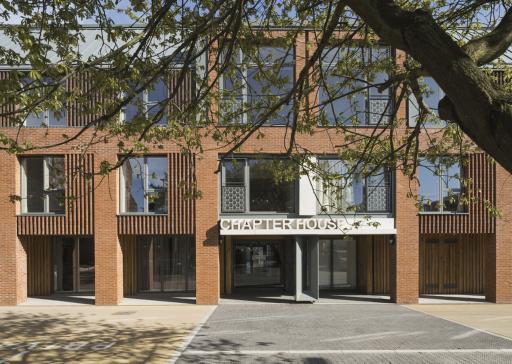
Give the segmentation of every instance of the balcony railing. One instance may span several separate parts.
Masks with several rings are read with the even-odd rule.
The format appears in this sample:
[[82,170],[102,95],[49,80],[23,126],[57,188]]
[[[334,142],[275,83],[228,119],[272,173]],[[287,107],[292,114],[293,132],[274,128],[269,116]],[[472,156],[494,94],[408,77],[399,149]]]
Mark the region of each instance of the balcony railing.
[[221,191],[222,207],[222,212],[227,213],[242,213],[246,211],[246,190],[245,186],[223,186]]

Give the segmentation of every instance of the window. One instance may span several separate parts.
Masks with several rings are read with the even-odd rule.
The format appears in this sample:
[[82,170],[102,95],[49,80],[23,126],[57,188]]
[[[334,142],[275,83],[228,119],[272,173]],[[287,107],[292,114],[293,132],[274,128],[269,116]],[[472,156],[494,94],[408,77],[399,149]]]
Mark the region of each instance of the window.
[[432,162],[422,158],[419,167],[419,201],[420,211],[425,212],[444,212],[448,213],[461,212],[465,212],[466,208],[462,202],[463,190],[461,180],[463,177],[462,169],[459,162],[454,162],[444,158],[439,158]]
[[149,88],[134,96],[134,98],[122,109],[121,118],[122,122],[130,123],[136,118],[145,118],[149,119],[153,118],[157,118],[156,125],[166,125],[168,121],[167,109],[168,87],[163,77],[156,80],[154,84]]
[[[385,70],[387,64],[391,58],[391,52],[388,47],[377,46],[372,48],[356,47],[347,47],[341,48],[337,47],[327,50],[322,54],[321,63],[322,76],[320,81],[318,98],[320,118],[320,124],[325,126],[346,125],[381,125],[389,123],[393,110],[390,88],[381,91],[376,87],[368,87],[372,85],[379,85],[386,81],[388,76]],[[371,65],[374,72],[368,73],[363,70],[367,69],[366,65]]]
[[371,212],[376,213],[391,212],[391,176],[389,171],[383,168],[379,168],[370,175],[366,177],[357,169],[354,171],[348,167],[346,163],[338,159],[320,159],[319,164],[321,172],[318,183],[319,213],[325,213],[336,214],[348,212],[365,213]]
[[[66,108],[64,107],[58,110],[52,110],[49,108],[44,106],[44,101],[41,106],[37,107],[37,111],[32,111],[26,116],[24,124],[25,127],[66,127]],[[50,79],[44,79],[42,82],[43,88],[39,82],[35,82],[27,77],[22,80],[23,87],[26,89],[26,94],[30,95],[35,100],[39,100],[44,97],[44,94],[54,87]],[[43,85],[49,85],[47,87]]]
[[52,157],[26,157],[21,160],[22,172],[21,184],[22,198],[22,213],[40,213],[65,214],[65,208],[64,202],[65,198],[65,182],[64,157],[50,156]]
[[273,172],[277,169],[281,171],[289,168],[290,172],[285,174],[292,175],[294,166],[289,162],[285,160],[275,159],[250,159],[242,158],[240,159],[228,159],[223,161],[222,178],[222,212],[228,213],[233,212],[241,213],[246,212],[267,212],[290,213],[295,212],[295,197],[296,181],[286,181],[276,180]]
[[168,182],[168,166],[166,157],[155,156],[153,157],[135,157],[127,159],[123,164],[121,170],[121,213],[140,213],[163,214],[167,214],[168,196],[167,190]]
[[[446,122],[440,119],[439,120],[438,107],[439,101],[445,96],[444,92],[432,77],[424,77],[423,79],[419,79],[419,84],[422,89],[424,102],[433,113],[433,114],[428,115],[423,124],[426,127],[442,127],[446,126]],[[410,127],[415,127],[419,116],[419,106],[415,96],[411,94],[408,101],[408,122]]]
[[[251,59],[251,56],[245,56],[245,61],[241,62],[244,56],[239,52],[235,54],[235,70],[229,74],[224,74],[221,78],[220,84],[223,91],[223,95],[221,103],[221,117],[227,123],[257,123],[264,115],[270,109],[291,91],[294,81],[294,50],[282,47],[262,46],[257,49],[255,59]],[[289,101],[266,119],[265,125],[286,125],[292,118],[292,111],[293,103]]]

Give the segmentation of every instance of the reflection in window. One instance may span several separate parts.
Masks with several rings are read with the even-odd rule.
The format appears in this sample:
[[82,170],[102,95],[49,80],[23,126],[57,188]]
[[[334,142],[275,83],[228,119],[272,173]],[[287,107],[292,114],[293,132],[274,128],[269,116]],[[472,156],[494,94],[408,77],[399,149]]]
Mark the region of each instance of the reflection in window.
[[[378,85],[384,83],[388,78],[385,67],[391,56],[389,47],[377,46],[372,48],[362,47],[336,47],[326,51],[322,55],[321,67],[322,77],[319,87],[319,109],[323,125],[375,125],[388,123],[392,114],[391,93],[389,88],[381,91],[376,87],[368,87],[372,85]],[[373,65],[374,72],[370,73],[363,70],[369,69],[368,65]]]
[[52,157],[27,157],[22,159],[22,212],[27,213],[46,213],[63,214],[65,211],[65,191],[64,189],[65,183],[64,157],[50,156]]
[[463,191],[461,179],[463,178],[461,166],[459,162],[454,162],[444,158],[439,158],[434,161],[429,161],[423,158],[420,160],[419,173],[419,199],[420,211],[427,212],[465,212],[466,206],[462,201]]
[[348,212],[390,212],[391,207],[390,200],[391,177],[390,172],[383,168],[373,171],[371,175],[366,177],[357,169],[350,168],[347,164],[338,159],[320,159],[319,164],[321,172],[318,184],[318,197],[320,202],[319,213],[323,213],[336,214]]
[[[66,108],[64,107],[57,110],[53,110],[49,108],[39,107],[38,110],[31,111],[26,117],[24,123],[24,127],[66,127]],[[42,82],[43,83],[35,82],[26,76],[22,81],[22,85],[26,91],[25,93],[30,96],[36,101],[41,100],[45,97],[45,94],[49,94],[50,92],[54,92],[54,82],[46,77]]]
[[144,213],[167,214],[167,196],[168,176],[167,157],[134,157],[128,159],[123,163],[121,173],[121,212],[126,213]]
[[[266,46],[257,48],[255,59],[248,55],[244,56],[246,66],[242,66],[242,53],[237,53],[235,62],[237,70],[222,76],[221,84],[224,96],[221,106],[221,113],[226,123],[247,122],[252,123],[259,122],[266,112],[270,109],[292,90],[294,79],[294,53],[293,49]],[[266,120],[266,125],[286,125],[290,119],[293,106],[291,100],[281,107]],[[247,113],[242,113],[242,109],[248,109]]]
[[291,170],[294,168],[291,163],[284,160],[260,159],[227,159],[223,161],[222,178],[222,212],[274,212],[291,213],[295,211],[295,181],[286,181],[276,180],[273,172],[277,169],[290,168]]
[[168,97],[168,88],[164,77],[157,79],[149,88],[135,95],[129,103],[123,109],[121,117],[123,122],[131,122],[137,118],[157,118],[156,125],[166,125],[168,121],[168,118],[166,106],[166,101]]
[[[439,119],[438,106],[441,99],[445,96],[444,92],[432,77],[425,77],[418,80],[421,88],[424,91],[422,95],[425,105],[434,113],[427,116],[423,123],[424,127],[442,127],[446,126],[446,121]],[[415,96],[412,93],[409,97],[408,106],[408,122],[410,127],[414,127],[416,125],[420,112],[418,102]]]

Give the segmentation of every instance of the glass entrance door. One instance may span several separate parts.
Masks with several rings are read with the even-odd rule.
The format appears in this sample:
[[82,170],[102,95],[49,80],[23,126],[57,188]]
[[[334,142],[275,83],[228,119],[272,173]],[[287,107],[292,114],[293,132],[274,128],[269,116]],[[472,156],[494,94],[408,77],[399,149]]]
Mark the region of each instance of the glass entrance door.
[[144,292],[170,292],[191,291],[195,290],[195,248],[194,239],[189,237],[164,237],[160,236],[148,237],[138,237],[139,276],[138,274],[139,291]]
[[55,266],[54,270],[55,282],[55,290],[58,292],[93,292],[95,279],[94,246],[94,240],[91,238],[79,237],[81,238],[57,238],[54,242],[54,258]]
[[319,242],[319,278],[320,288],[325,289],[352,289],[356,287],[356,244],[355,240],[343,239],[321,239]]
[[259,240],[257,241],[235,241],[233,247],[234,283],[234,287],[277,287],[283,285],[282,263],[283,253],[283,242],[279,240]]

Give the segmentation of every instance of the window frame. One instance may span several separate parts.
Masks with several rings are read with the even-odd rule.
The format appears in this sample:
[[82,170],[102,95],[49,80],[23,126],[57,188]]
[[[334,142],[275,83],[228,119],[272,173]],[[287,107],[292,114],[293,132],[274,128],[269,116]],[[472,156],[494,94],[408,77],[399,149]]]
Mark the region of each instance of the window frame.
[[[407,98],[406,107],[406,119],[408,128],[415,128],[417,124],[417,119],[420,114],[416,115],[415,120],[412,120],[412,108],[415,107],[418,111],[419,107],[415,95],[411,93]],[[439,125],[432,125],[432,122],[423,123],[422,127],[429,129],[440,129],[444,128],[448,125],[447,121],[440,118],[438,114],[439,112],[437,107],[435,111],[437,114],[436,118],[438,119]],[[437,86],[440,96],[438,103],[446,95],[444,91],[434,79],[430,76],[423,76],[422,81],[424,86],[427,86],[425,79],[428,78],[433,80]],[[428,89],[431,90],[431,88]]]
[[[381,215],[385,214],[387,215],[393,213],[393,191],[394,175],[392,169],[384,167],[380,167],[383,171],[382,175],[389,180],[387,184],[384,179],[384,186],[370,185],[369,181],[373,176],[364,176],[358,171],[354,172],[350,178],[353,182],[355,174],[363,181],[362,201],[365,209],[361,211],[353,210],[355,211],[333,211],[325,210],[320,202],[317,206],[317,215],[341,215],[348,214],[365,215],[372,214]],[[368,211],[368,205],[369,187],[385,187],[387,190],[387,204],[388,210],[380,210]],[[319,196],[319,200],[323,199],[322,194],[324,193],[323,186],[323,181],[319,177],[316,186],[316,192]],[[336,161],[344,164],[345,162],[339,158],[326,156],[318,158],[318,165],[323,161]],[[347,178],[342,176],[342,180]]]
[[[434,214],[446,215],[459,214],[457,215],[469,214],[467,206],[459,202],[458,206],[461,206],[461,211],[454,211],[446,210],[443,201],[444,197],[443,193],[449,191],[449,188],[445,188],[443,184],[443,176],[446,175],[448,179],[451,178],[448,174],[448,169],[453,166],[447,166],[446,162],[443,163],[444,156],[436,158],[435,163],[438,163],[440,172],[437,176],[434,171],[430,171],[437,180],[437,191],[439,199],[439,211],[422,211],[421,208],[423,199],[420,199],[421,195],[420,194],[421,182],[418,170],[418,180],[419,184],[418,191],[418,213],[421,215],[436,215]],[[457,162],[459,173],[459,179],[460,187],[459,198],[466,193],[466,189],[461,180],[465,177],[466,171],[460,160]],[[420,165],[419,168],[428,168]],[[442,173],[446,172],[446,174]]]
[[119,194],[120,198],[119,205],[119,214],[122,215],[169,215],[169,185],[165,189],[167,197],[166,199],[167,203],[166,210],[164,213],[158,212],[153,212],[149,211],[149,199],[148,197],[150,193],[158,191],[158,189],[149,189],[149,171],[148,158],[163,158],[166,160],[167,172],[167,183],[169,183],[169,158],[165,155],[147,155],[143,156],[134,156],[127,159],[122,163],[128,163],[131,158],[143,158],[143,173],[144,179],[143,183],[144,191],[144,211],[139,212],[135,211],[126,211],[126,192],[124,171],[122,167],[119,169],[120,185]]
[[[249,115],[251,111],[249,99],[250,95],[248,81],[248,73],[251,67],[259,67],[258,63],[249,60],[245,62],[243,49],[238,48],[236,51],[237,55],[236,66],[242,77],[241,97],[236,96],[232,98],[235,100],[241,100],[243,113],[242,112],[241,122],[225,122],[221,113],[219,123],[221,126],[240,125],[249,125]],[[278,44],[271,44],[258,44],[257,47],[256,52],[259,56],[260,48],[283,48],[286,52],[285,57],[291,56],[291,62],[282,62],[280,70],[287,68],[292,68],[292,81],[291,79],[292,89],[296,81],[296,46],[290,47],[281,46]],[[220,93],[222,94],[226,90],[224,82],[224,73],[219,76],[218,84]],[[275,126],[280,127],[287,126],[287,123],[270,123],[267,121],[262,125],[266,127],[271,127]],[[271,66],[276,63],[269,63],[262,60],[260,65],[264,67]],[[292,112],[295,104],[295,100],[290,100]],[[221,107],[223,98],[221,94],[220,103]],[[282,59],[283,58],[279,58],[274,61]]]
[[[132,99],[125,105],[121,109],[119,113],[119,122],[122,124],[129,124],[133,121],[127,121],[127,109],[130,104],[141,96],[142,96],[143,112],[145,118],[148,119],[149,111],[151,108],[163,102],[161,101],[149,101],[149,92],[151,91],[146,88],[140,92],[134,95]],[[166,90],[166,97],[167,103],[164,107],[164,112],[161,120],[152,126],[165,126],[169,125],[169,113],[170,115],[169,100],[170,95],[169,92],[169,80],[168,76],[161,76],[163,77],[158,77],[156,81],[153,86],[157,83],[161,81],[164,83]],[[122,92],[120,96],[122,100],[127,97],[127,92]]]
[[[220,214],[259,214],[263,215],[270,214],[276,214],[280,215],[287,214],[296,214],[298,205],[298,180],[293,181],[293,189],[292,193],[293,205],[293,211],[290,212],[286,211],[264,210],[251,210],[250,179],[250,161],[253,160],[259,161],[260,160],[287,160],[284,158],[253,158],[245,156],[236,156],[232,158],[221,158],[221,177],[220,181],[221,195],[221,203],[219,204]],[[245,189],[245,211],[241,212],[223,212],[223,187],[229,187],[226,183],[226,171],[225,162],[235,160],[241,163],[243,162],[243,173],[244,179],[243,186]]]
[[[41,119],[39,115],[32,111],[26,115],[23,121],[23,128],[68,128],[68,111],[67,104],[65,101],[60,109],[61,117],[63,121],[63,125],[51,125],[50,120],[50,114],[55,112],[46,107],[42,112],[42,123],[36,126],[34,125],[27,125],[27,121],[31,115],[38,115],[37,119]],[[27,76],[21,80],[22,86],[23,88],[30,84],[25,82],[26,81],[35,82]],[[42,82],[45,86],[50,80],[46,78]],[[63,85],[67,91],[67,84],[63,81]]]
[[[49,188],[50,181],[49,158],[62,158],[64,161],[64,171],[63,169],[64,178],[66,178],[66,169],[64,156],[60,155],[47,155],[43,156],[24,156],[20,158],[20,168],[21,176],[20,180],[21,202],[21,215],[51,215],[62,216],[66,214],[66,208],[64,204],[62,212],[50,212],[50,194],[46,192],[51,190]],[[31,158],[41,158],[43,161],[43,191],[44,196],[43,205],[43,212],[31,212],[27,211],[28,207],[27,200],[28,199],[27,190],[28,183],[27,182],[27,160]],[[66,184],[64,181],[63,192],[64,198],[66,198]]]
[[[388,87],[388,97],[373,95],[369,87],[352,95],[363,94],[365,110],[354,115],[357,119],[357,114],[364,114],[364,122],[356,125],[344,120],[341,124],[345,127],[361,127],[365,128],[386,127],[392,122],[392,117],[396,108],[395,91],[395,87]],[[320,58],[319,63],[319,68],[322,75],[322,81],[318,86],[316,94],[318,113],[318,118],[320,118],[324,108],[329,108],[332,103],[348,97],[338,97],[333,101],[324,104],[320,99],[320,94],[328,85],[327,79],[330,75],[328,73],[333,66],[333,62],[328,62],[324,61],[327,53],[336,49],[336,63],[343,57],[340,53],[347,49],[355,49],[360,51],[360,60],[363,64],[373,62],[373,55],[374,49],[380,48],[385,49],[389,58],[394,60],[394,50],[391,46],[379,43],[373,46],[360,46],[355,44],[351,46],[331,45]],[[379,115],[379,122],[375,123],[370,122],[372,114],[371,103],[374,100],[387,100],[386,113]],[[331,128],[340,125],[339,120],[333,123],[326,117],[327,124],[325,125],[318,123],[319,127]],[[360,73],[367,85],[369,85],[369,73],[363,69]]]

